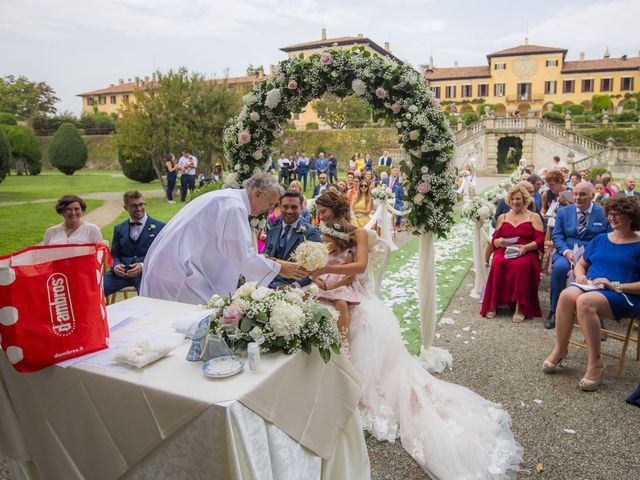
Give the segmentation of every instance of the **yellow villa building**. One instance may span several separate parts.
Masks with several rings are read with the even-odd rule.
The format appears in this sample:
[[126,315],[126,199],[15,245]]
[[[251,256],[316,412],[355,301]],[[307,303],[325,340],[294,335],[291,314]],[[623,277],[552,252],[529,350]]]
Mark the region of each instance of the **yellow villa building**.
[[612,111],[621,110],[625,93],[635,93],[640,87],[640,56],[611,58],[607,49],[603,59],[586,60],[581,52],[579,60],[566,61],[567,49],[530,45],[525,39],[525,44],[492,53],[487,56],[487,65],[463,67],[455,65],[449,68],[434,68],[432,58],[423,72],[435,95],[446,109],[462,113],[468,110],[475,110],[477,103],[494,104],[497,116],[524,115],[531,114],[538,116],[555,104],[580,104],[590,109],[592,95],[607,94],[612,98]]

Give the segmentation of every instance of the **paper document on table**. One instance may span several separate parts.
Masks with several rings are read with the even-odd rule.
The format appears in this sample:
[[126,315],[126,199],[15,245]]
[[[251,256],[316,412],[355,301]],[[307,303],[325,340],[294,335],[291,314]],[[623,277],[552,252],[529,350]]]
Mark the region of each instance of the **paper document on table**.
[[123,302],[114,304],[107,307],[107,319],[110,332],[112,332],[136,320],[143,318],[151,312],[151,308],[136,306],[130,306]]
[[216,309],[209,309],[205,310],[199,310],[186,313],[172,323],[171,327],[175,329],[179,333],[183,334],[183,335],[192,339],[201,335],[198,334],[198,329],[200,322],[204,319],[209,317],[216,312]]

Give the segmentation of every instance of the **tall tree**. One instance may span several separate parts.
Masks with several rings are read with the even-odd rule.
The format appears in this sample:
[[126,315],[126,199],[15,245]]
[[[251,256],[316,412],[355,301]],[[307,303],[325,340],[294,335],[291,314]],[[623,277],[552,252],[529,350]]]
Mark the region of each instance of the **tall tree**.
[[0,111],[8,112],[13,114],[19,119],[25,120],[34,115],[43,114],[52,114],[56,112],[55,104],[60,100],[55,94],[54,89],[45,82],[34,82],[23,76],[16,77],[11,74],[0,79]]
[[371,120],[371,110],[365,101],[353,95],[342,98],[332,94],[325,94],[322,98],[313,103],[313,107],[320,119],[332,128],[337,129],[341,129],[348,126],[359,127]]
[[9,142],[3,130],[0,127],[0,183],[4,180],[6,176],[9,172],[12,159],[11,151]]
[[66,175],[73,175],[74,172],[84,167],[86,163],[88,155],[88,149],[77,128],[72,123],[63,123],[55,133],[49,145],[48,152],[49,163]]
[[37,175],[41,172],[42,164],[41,162],[42,152],[41,146],[34,134],[28,128],[18,125],[0,125],[0,127],[4,132],[8,138],[11,149],[11,153],[15,163],[16,174],[21,175],[28,174],[33,175]]
[[241,106],[240,95],[228,89],[225,82],[205,79],[201,74],[190,74],[185,67],[175,71],[165,73],[157,72],[157,83],[145,90],[140,90],[135,93],[135,99],[126,106],[118,123],[118,131],[115,137],[116,143],[126,157],[132,159],[151,159],[158,178],[162,180],[164,157],[168,152],[179,153],[182,148],[187,147],[198,157],[205,172],[210,173],[213,154],[222,152],[222,133],[224,125],[230,118],[238,113]]

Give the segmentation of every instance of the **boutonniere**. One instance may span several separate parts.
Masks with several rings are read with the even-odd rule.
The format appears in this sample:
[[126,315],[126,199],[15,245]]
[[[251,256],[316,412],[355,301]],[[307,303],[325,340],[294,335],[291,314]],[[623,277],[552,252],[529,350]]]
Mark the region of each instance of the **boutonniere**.
[[156,228],[156,224],[151,224],[148,229],[150,231],[154,231]]
[[302,225],[301,226],[300,225],[296,231],[298,233],[299,233],[303,234],[307,232],[307,230],[306,226]]

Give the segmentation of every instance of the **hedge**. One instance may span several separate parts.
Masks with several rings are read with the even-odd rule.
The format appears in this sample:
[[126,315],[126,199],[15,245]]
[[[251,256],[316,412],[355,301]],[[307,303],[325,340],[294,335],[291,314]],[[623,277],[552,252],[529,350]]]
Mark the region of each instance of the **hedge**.
[[640,147],[640,129],[636,128],[632,128],[626,129],[610,127],[605,127],[579,133],[584,136],[591,138],[601,143],[606,144],[608,138],[613,138],[614,144],[618,146]]
[[[88,136],[84,135],[82,137],[88,149],[88,160],[85,168],[92,169],[107,169],[118,170],[119,166],[117,158],[117,149],[113,142],[113,137],[109,135],[92,135]],[[48,136],[46,137],[37,137],[42,149],[42,158],[43,168],[52,168],[48,158],[48,147],[52,137]]]

